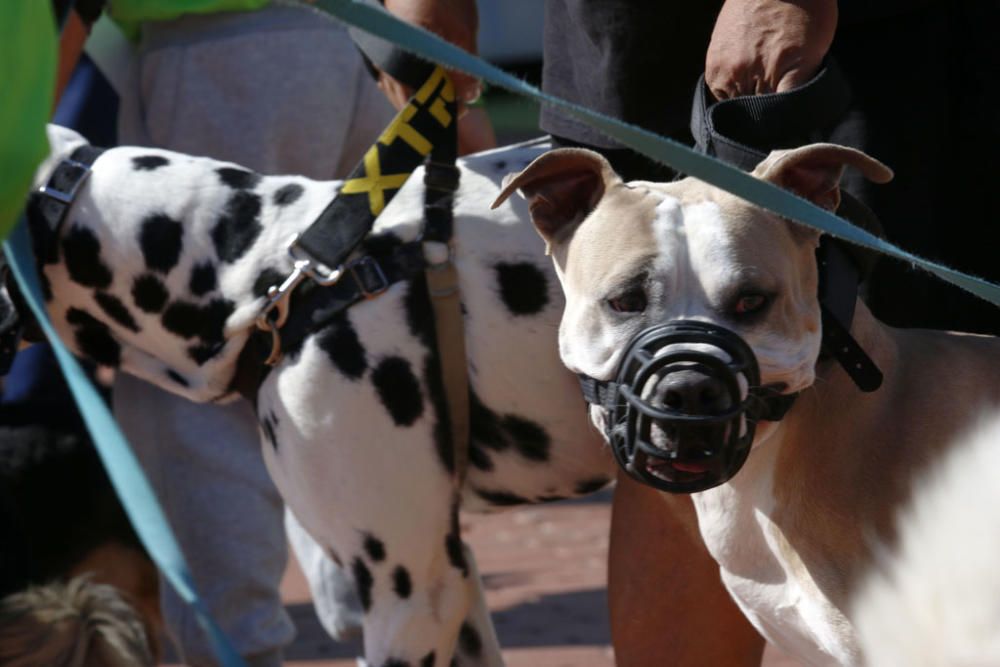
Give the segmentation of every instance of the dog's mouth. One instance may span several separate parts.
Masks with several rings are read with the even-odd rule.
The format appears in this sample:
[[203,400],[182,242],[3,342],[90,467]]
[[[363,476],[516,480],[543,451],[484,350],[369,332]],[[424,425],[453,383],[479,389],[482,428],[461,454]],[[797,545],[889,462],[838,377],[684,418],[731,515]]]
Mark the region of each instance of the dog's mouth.
[[649,457],[643,464],[645,471],[649,474],[664,481],[671,483],[689,483],[699,481],[715,473],[717,467],[712,460],[668,460]]

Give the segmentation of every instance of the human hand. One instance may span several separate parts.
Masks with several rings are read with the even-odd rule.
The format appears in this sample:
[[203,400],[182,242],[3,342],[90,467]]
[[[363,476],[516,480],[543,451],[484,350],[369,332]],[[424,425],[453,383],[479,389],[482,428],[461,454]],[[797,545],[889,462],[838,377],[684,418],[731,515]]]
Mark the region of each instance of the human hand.
[[[447,41],[473,54],[477,53],[476,38],[478,26],[478,14],[475,0],[385,0],[385,8],[398,18],[436,34]],[[448,71],[455,89],[460,116],[464,114],[465,104],[476,100],[482,91],[479,80],[460,72]],[[413,94],[414,90],[382,71],[379,78],[379,86],[396,109],[401,109]]]
[[808,82],[815,74],[832,43],[837,24],[838,12],[836,0],[726,0],[717,18],[706,56],[705,80],[713,95],[720,100],[739,96],[783,92]]

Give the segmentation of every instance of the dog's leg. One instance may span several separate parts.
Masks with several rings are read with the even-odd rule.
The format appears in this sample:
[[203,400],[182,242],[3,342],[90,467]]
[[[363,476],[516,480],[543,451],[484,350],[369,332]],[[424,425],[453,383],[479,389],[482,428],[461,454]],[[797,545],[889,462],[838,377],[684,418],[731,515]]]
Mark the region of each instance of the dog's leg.
[[504,664],[499,643],[484,596],[482,581],[471,549],[464,542],[462,546],[465,559],[469,566],[470,574],[468,581],[472,603],[468,616],[460,629],[459,639],[454,662],[458,667],[500,667]]
[[265,462],[287,504],[320,546],[352,576],[362,606],[366,660],[373,665],[449,665],[475,597],[472,572],[459,536],[453,478],[435,437],[438,420],[433,392],[423,379],[426,351],[418,342],[398,337],[381,344],[375,335],[397,330],[405,323],[382,322],[361,355],[346,360],[347,351],[360,351],[343,319],[305,343],[299,353],[271,372],[259,391],[258,410]]

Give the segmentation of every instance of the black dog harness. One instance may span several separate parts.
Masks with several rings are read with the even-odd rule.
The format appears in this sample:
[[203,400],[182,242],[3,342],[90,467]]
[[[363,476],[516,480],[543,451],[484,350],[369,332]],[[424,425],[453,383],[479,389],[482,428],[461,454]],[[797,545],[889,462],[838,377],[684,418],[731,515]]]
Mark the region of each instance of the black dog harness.
[[[432,68],[430,74],[344,183],[340,191],[311,226],[291,241],[288,247],[294,269],[280,284],[272,286],[256,321],[257,329],[241,352],[230,388],[254,402],[261,383],[286,350],[300,347],[305,338],[355,303],[379,296],[395,283],[424,277],[435,316],[435,334],[448,414],[442,417],[450,426],[456,481],[460,481],[466,467],[469,424],[467,370],[457,273],[452,262],[453,198],[459,184],[457,160],[457,108],[452,84],[442,68]],[[59,261],[58,235],[77,194],[103,150],[85,144],[58,164],[44,187],[30,197],[28,217],[36,259],[43,264]],[[377,217],[416,168],[423,164],[425,168],[424,226],[420,238],[408,243],[365,243]],[[443,261],[432,263],[425,258],[424,243],[441,243],[448,251]]]

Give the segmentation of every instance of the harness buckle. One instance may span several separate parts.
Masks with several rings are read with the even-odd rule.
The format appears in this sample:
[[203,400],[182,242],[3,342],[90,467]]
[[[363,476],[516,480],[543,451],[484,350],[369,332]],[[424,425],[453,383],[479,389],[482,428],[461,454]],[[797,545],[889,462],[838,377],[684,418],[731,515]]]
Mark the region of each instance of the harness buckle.
[[[359,259],[347,265],[357,285],[366,299],[372,299],[382,294],[388,289],[390,285],[389,281],[381,267],[377,261],[369,255],[365,255]],[[377,278],[377,285],[372,289],[368,289],[365,279],[365,275]]]
[[[39,188],[40,193],[66,205],[72,204],[80,188],[91,172],[90,165],[68,158],[64,158],[46,184]],[[52,184],[60,168],[65,166],[74,170],[68,190],[63,190]]]
[[[297,245],[297,234],[289,244],[287,250],[293,262],[293,270],[280,285],[269,287],[267,294],[267,301],[255,319],[257,328],[270,333],[272,340],[271,352],[264,363],[274,365],[282,357],[279,329],[286,323],[290,310],[290,295],[302,281],[308,278],[322,286],[330,286],[338,282],[344,274],[345,270],[343,266],[333,269],[314,261]],[[378,273],[384,281],[384,276],[379,268]]]

